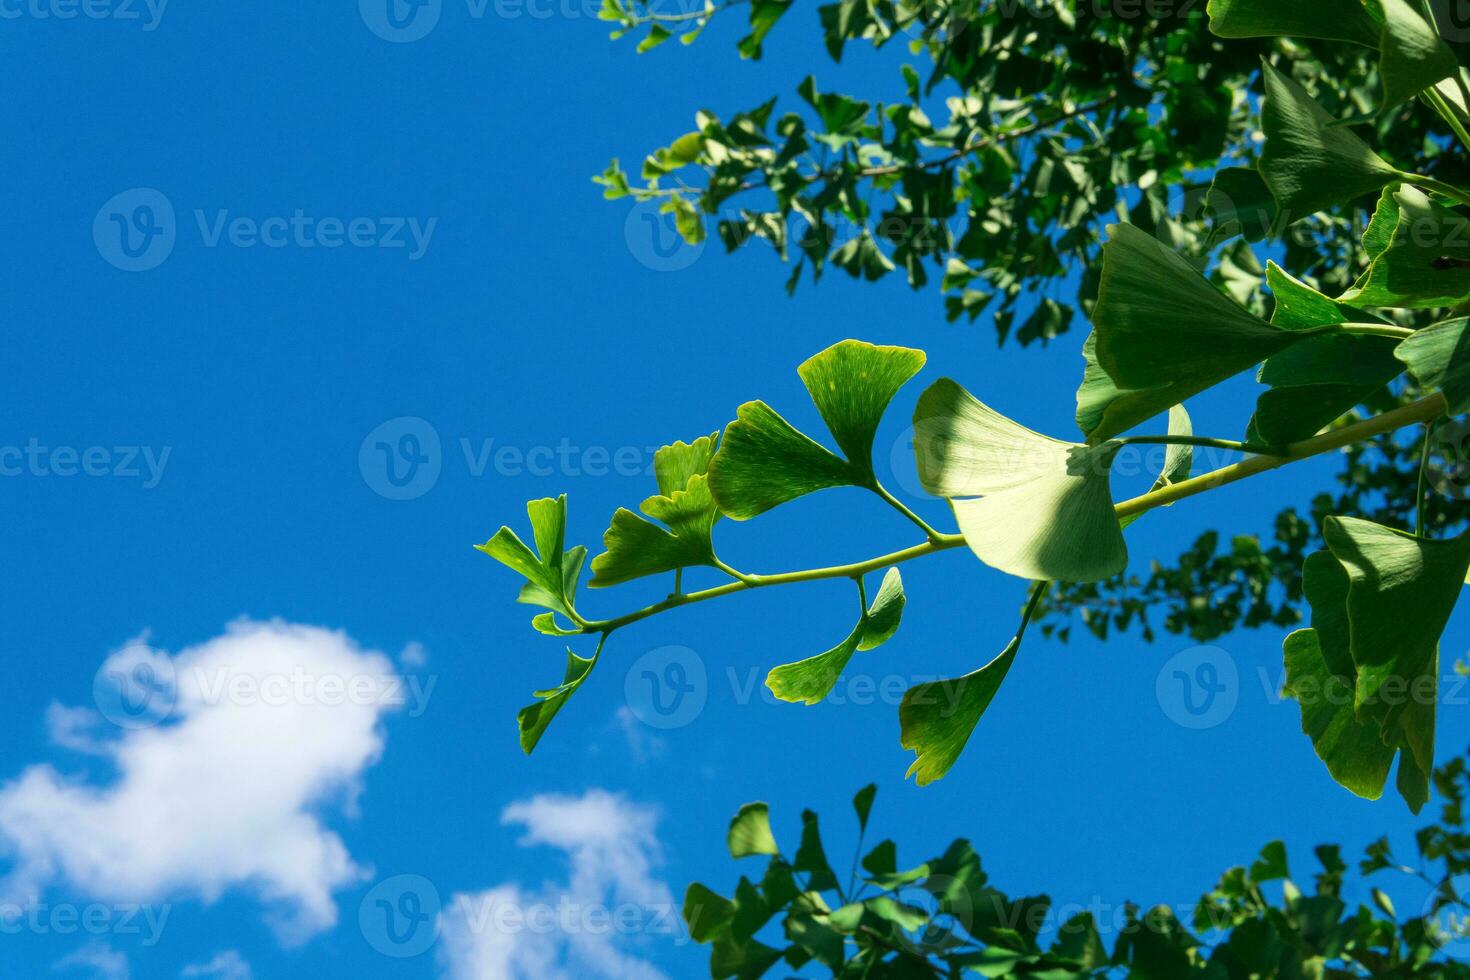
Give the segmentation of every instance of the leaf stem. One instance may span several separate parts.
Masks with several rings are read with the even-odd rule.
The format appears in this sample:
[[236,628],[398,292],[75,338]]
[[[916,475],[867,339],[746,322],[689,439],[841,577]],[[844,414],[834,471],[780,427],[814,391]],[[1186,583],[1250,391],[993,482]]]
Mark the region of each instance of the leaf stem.
[[931,542],[940,540],[943,536],[935,529],[894,496],[879,482],[875,479],[872,488],[874,492],[922,530]]
[[1376,336],[1394,339],[1406,339],[1415,332],[1411,328],[1379,323],[1343,323],[1341,324],[1332,324],[1311,330],[1312,333],[1337,334],[1344,334],[1362,336]]
[[1282,455],[1285,450],[1265,445],[1218,438],[1176,435],[1146,436],[1125,437],[1114,441],[1124,445],[1133,445],[1148,444],[1186,446],[1213,448],[1260,455]]
[[[1119,519],[1140,514],[1287,465],[1415,424],[1431,421],[1445,414],[1448,406],[1442,394],[1436,393],[1391,411],[1285,447],[1279,456],[1254,455],[1242,461],[1117,504],[1115,509]],[[756,589],[807,582],[854,577],[966,545],[963,535],[938,533],[935,538],[909,548],[849,564],[764,575],[745,575],[738,581],[704,590],[675,596],[611,619],[582,623],[584,633],[607,632],[681,606],[693,604]],[[1029,602],[1025,622],[1029,622],[1046,584],[1039,583]]]
[[1448,125],[1455,134],[1464,148],[1470,149],[1470,134],[1466,130],[1462,122],[1455,113],[1454,109],[1445,98],[1435,87],[1431,86],[1421,93],[1429,104]]
[[1451,198],[1464,205],[1470,205],[1470,194],[1454,186],[1435,179],[1416,174],[1401,173],[1404,182],[1415,185],[1426,190],[1431,190]]

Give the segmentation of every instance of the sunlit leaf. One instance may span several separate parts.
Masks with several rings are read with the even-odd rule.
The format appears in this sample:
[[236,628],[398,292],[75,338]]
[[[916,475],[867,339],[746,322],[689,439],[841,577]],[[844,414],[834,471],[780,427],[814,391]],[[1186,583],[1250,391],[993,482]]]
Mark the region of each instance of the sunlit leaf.
[[1383,108],[1388,109],[1412,98],[1419,92],[1455,74],[1459,69],[1458,59],[1437,32],[1408,0],[1375,0],[1382,10],[1384,21],[1381,43],[1380,69],[1384,87]]
[[1259,169],[1289,221],[1295,221],[1369,193],[1373,193],[1404,176],[1375,153],[1367,144],[1323,109],[1298,82],[1263,62],[1266,96],[1262,110],[1262,125],[1266,138],[1259,162]]
[[1437,204],[1419,189],[1405,185],[1384,190],[1362,243],[1371,263],[1351,288],[1338,297],[1340,302],[1355,307],[1413,308],[1434,308],[1454,305],[1470,295],[1470,222],[1451,209]]
[[[1313,337],[1268,359],[1262,366],[1257,379],[1272,388],[1260,396],[1247,433],[1248,440],[1273,445],[1283,445],[1306,439],[1377,391],[1403,371],[1393,352],[1397,343],[1393,338],[1331,334]],[[1269,262],[1267,276],[1276,304],[1271,323],[1289,330],[1308,329],[1334,323],[1363,322],[1371,318],[1329,298]]]
[[[527,507],[536,546],[534,553],[509,527],[503,527],[485,543],[475,547],[523,576],[528,581],[519,594],[517,602],[540,606],[570,616],[573,611],[577,586],[586,553],[585,546],[564,549],[566,517],[566,496],[529,501]],[[545,622],[544,617],[537,617],[538,622]]]
[[846,485],[872,488],[876,483],[872,463],[872,445],[880,419],[896,392],[924,366],[923,352],[901,347],[882,347],[848,339],[812,357],[798,369],[814,403],[846,458],[839,457],[800,432],[763,402],[746,403],[727,428],[718,451],[710,465],[710,488],[722,512],[738,520],[752,518],[778,505],[820,489]]
[[1111,497],[1109,469],[1118,444],[1091,447],[1055,440],[1031,431],[985,406],[952,380],[941,379],[923,393],[914,412],[914,442],[920,479],[927,492],[950,499],[966,542],[982,561],[1005,572],[1029,579],[1086,582],[1110,577],[1127,566],[1127,551]]
[[521,748],[529,755],[534,749],[552,721],[568,700],[579,688],[595,666],[600,656],[600,651],[589,659],[581,658],[568,649],[568,661],[563,681],[558,687],[535,692],[535,696],[541,700],[522,709],[518,714]]
[[1395,354],[1408,368],[1416,380],[1425,387],[1442,391],[1448,405],[1448,414],[1455,415],[1470,410],[1470,329],[1470,319],[1456,318],[1417,331],[1398,345]]
[[712,541],[713,526],[721,516],[708,487],[706,472],[719,434],[713,434],[686,444],[681,442],[661,448],[655,455],[655,473],[661,493],[645,500],[640,506],[643,513],[663,523],[662,528],[623,508],[618,509],[603,539],[606,551],[593,559],[591,566],[594,576],[589,585],[594,588],[608,587],[641,577],[686,567],[717,564]]
[[754,855],[778,855],[779,851],[770,829],[768,805],[762,802],[744,804],[732,821],[728,833],[728,845],[731,857],[738,858]]
[[898,630],[905,602],[902,580],[898,568],[892,568],[886,574],[870,608],[863,611],[858,624],[843,642],[831,650],[811,658],[778,667],[770,671],[765,683],[776,697],[784,701],[817,704],[828,695],[855,652],[873,649],[885,642]]

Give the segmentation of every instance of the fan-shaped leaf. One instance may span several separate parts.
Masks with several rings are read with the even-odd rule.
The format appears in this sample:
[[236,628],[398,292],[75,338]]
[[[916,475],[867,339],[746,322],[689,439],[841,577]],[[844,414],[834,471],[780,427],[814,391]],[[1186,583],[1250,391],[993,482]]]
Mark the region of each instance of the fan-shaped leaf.
[[727,838],[728,847],[732,858],[739,858],[755,855],[778,855],[779,851],[770,828],[768,804],[761,802],[754,802],[742,806],[730,825]]
[[887,572],[871,606],[863,612],[857,626],[840,645],[820,655],[772,669],[765,682],[776,697],[788,702],[819,703],[829,694],[854,653],[873,649],[890,639],[899,627],[905,600],[901,577],[897,567]]
[[1093,317],[1095,339],[1078,399],[1078,423],[1094,444],[1130,428],[1303,339],[1241,309],[1168,247],[1132,225],[1113,225],[1104,251],[1102,278]]
[[1359,0],[1209,0],[1210,31],[1220,37],[1237,38],[1291,36],[1355,42],[1370,47],[1378,47],[1380,29]]
[[520,741],[523,750],[527,755],[532,752],[552,721],[567,701],[578,689],[595,666],[600,656],[600,650],[590,659],[581,658],[569,650],[566,670],[562,684],[555,688],[535,692],[535,696],[541,700],[522,709],[518,714]]
[[1394,355],[1407,366],[1414,377],[1422,386],[1441,390],[1448,404],[1448,413],[1452,415],[1470,411],[1470,329],[1470,319],[1456,318],[1417,331],[1398,345]]
[[1458,59],[1437,32],[1408,0],[1377,0],[1384,18],[1380,49],[1380,69],[1384,87],[1383,108],[1388,109],[1412,98],[1419,92],[1456,73],[1459,69]]
[[1110,577],[1127,566],[1127,553],[1111,496],[1109,469],[1119,444],[1090,447],[1042,436],[991,410],[950,379],[941,379],[922,394],[914,413],[914,440],[920,479],[928,492],[950,499],[967,544],[982,561],[1005,572],[1029,579],[1086,582]]
[[[586,551],[582,545],[565,550],[566,496],[529,501],[527,510],[532,526],[536,552],[532,551],[508,526],[504,526],[484,544],[475,547],[523,576],[528,581],[519,594],[517,602],[540,606],[570,616],[574,607],[575,596]],[[538,616],[532,622],[541,632],[549,632],[544,626],[555,626],[554,617],[548,624],[545,616]]]
[[[1259,397],[1246,439],[1271,445],[1283,445],[1306,439],[1387,384],[1403,370],[1394,355],[1395,339],[1382,337],[1330,334],[1312,337],[1268,359],[1262,366],[1257,380],[1272,387]],[[1332,300],[1284,272],[1274,262],[1268,264],[1267,278],[1276,302],[1272,325],[1291,330],[1309,329],[1335,323],[1362,322],[1371,318]]]
[[1266,138],[1259,162],[1260,171],[1288,220],[1294,221],[1382,188],[1404,176],[1371,150],[1369,146],[1325,111],[1299,83],[1265,62],[1263,67],[1266,95],[1262,110],[1262,125]]
[[606,587],[649,575],[697,565],[716,565],[711,531],[721,515],[710,492],[705,474],[713,454],[718,432],[686,444],[681,442],[661,448],[655,455],[655,474],[662,494],[647,498],[640,506],[643,513],[663,523],[667,529],[644,520],[625,508],[619,508],[603,538],[606,552],[593,559],[591,588]]
[[805,361],[798,371],[809,393],[846,458],[839,457],[803,434],[763,402],[746,403],[727,428],[720,449],[710,465],[710,485],[715,499],[724,514],[742,521],[816,490],[846,485],[872,488],[876,483],[871,460],[873,439],[883,414],[896,392],[924,366],[923,352],[899,347],[882,347],[848,339]]
[[1470,295],[1470,222],[1452,210],[1434,202],[1420,190],[1407,185],[1384,190],[1362,243],[1371,263],[1352,288],[1338,298],[1340,302],[1356,307],[1433,308],[1454,305]]

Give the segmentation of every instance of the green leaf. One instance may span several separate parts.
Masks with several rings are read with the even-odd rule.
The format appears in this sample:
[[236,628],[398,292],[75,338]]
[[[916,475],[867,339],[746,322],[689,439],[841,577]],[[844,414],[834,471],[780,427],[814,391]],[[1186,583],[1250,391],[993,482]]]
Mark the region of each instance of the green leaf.
[[[1312,337],[1268,359],[1262,366],[1257,379],[1272,388],[1260,396],[1247,433],[1247,440],[1274,445],[1284,445],[1308,438],[1380,389],[1403,371],[1394,355],[1395,339],[1382,337],[1330,334]],[[1361,322],[1370,318],[1332,300],[1284,272],[1274,262],[1268,264],[1267,279],[1277,302],[1271,323],[1289,330],[1307,329],[1336,323]]]
[[783,953],[752,939],[737,941],[730,936],[722,936],[715,941],[711,954],[710,970],[713,977],[735,977],[739,980],[757,980],[781,959]]
[[853,805],[857,815],[861,832],[865,832],[875,797],[878,789],[876,784],[869,784],[856,794],[853,801]]
[[1127,551],[1111,497],[1109,468],[1119,446],[1115,443],[1092,447],[1055,440],[1032,431],[990,409],[950,379],[941,379],[923,393],[914,412],[914,442],[920,479],[928,493],[949,498],[967,543],[980,560],[1005,572],[1029,579],[1086,582],[1108,578],[1127,567]]
[[1258,883],[1290,878],[1286,847],[1282,841],[1276,840],[1264,846],[1257,861],[1253,862],[1249,871],[1250,878]]
[[921,787],[943,777],[952,767],[1005,679],[1019,651],[1027,626],[1039,600],[1045,591],[1044,587],[1035,587],[1016,634],[1002,653],[987,665],[957,680],[942,680],[919,685],[907,691],[900,705],[901,746],[917,754],[905,777],[914,776]]
[[1112,225],[1104,250],[1099,297],[1093,311],[1094,342],[1078,399],[1078,422],[1093,444],[1123,432],[1303,339],[1264,321],[1236,305],[1167,246],[1132,225]]
[[[554,499],[548,498],[528,502],[527,510],[532,526],[536,552],[532,551],[508,526],[504,526],[484,544],[475,547],[523,576],[528,581],[519,594],[517,602],[545,607],[574,619],[575,596],[586,551],[582,545],[565,550],[566,495]],[[544,623],[546,618],[538,616],[532,623]],[[538,630],[548,632],[539,625]]]
[[752,0],[749,16],[751,33],[739,41],[737,46],[742,58],[757,60],[761,58],[763,41],[769,32],[792,5],[793,0]]
[[1248,242],[1257,242],[1280,233],[1280,213],[1269,187],[1255,168],[1222,168],[1215,173],[1204,203],[1212,218],[1210,246],[1241,234]]
[[896,844],[890,840],[884,840],[874,847],[861,861],[861,867],[875,877],[890,876],[897,873],[897,851]]
[[731,857],[738,858],[755,855],[779,855],[779,850],[770,829],[768,806],[763,801],[743,805],[730,825],[727,841]]
[[[1417,778],[1407,781],[1416,788],[1433,768],[1439,639],[1470,570],[1470,534],[1446,540],[1425,539],[1357,518],[1328,517],[1322,530],[1329,549],[1348,574],[1349,588],[1346,602],[1351,656],[1356,672],[1355,708],[1359,722],[1374,721],[1379,725],[1386,743],[1408,750]],[[1427,795],[1427,789],[1414,789],[1413,795]],[[1407,778],[1401,761],[1400,782]]]
[[799,373],[819,411],[846,458],[837,456],[794,428],[763,402],[750,402],[738,409],[737,420],[730,424],[709,469],[710,488],[722,512],[738,520],[749,519],[783,503],[820,489],[848,485],[870,488],[877,486],[872,464],[872,445],[880,419],[896,392],[923,367],[925,356],[921,351],[898,347],[881,347],[849,339],[827,349],[800,365]]
[[637,45],[636,50],[638,54],[646,53],[662,44],[672,36],[671,32],[660,24],[654,23],[651,28],[649,34]]
[[1470,410],[1470,336],[1467,332],[1470,319],[1458,318],[1430,326],[1418,331],[1398,345],[1394,355],[1406,365],[1415,379],[1425,387],[1442,391],[1448,405],[1448,414],[1456,415]]
[[1459,71],[1458,59],[1437,32],[1408,0],[1377,0],[1384,17],[1380,51],[1380,67],[1384,88],[1382,107],[1386,110],[1412,98],[1419,92]]
[[590,659],[581,658],[569,650],[566,670],[562,684],[555,688],[535,692],[534,696],[542,699],[522,709],[518,714],[521,747],[526,754],[531,754],[552,721],[567,701],[580,687],[600,659],[601,643],[597,653]]
[[1470,222],[1454,211],[1435,203],[1419,189],[1405,185],[1384,190],[1362,245],[1372,262],[1352,287],[1337,299],[1353,307],[1434,308],[1455,305],[1470,295]]
[[661,493],[645,500],[640,506],[643,513],[662,522],[667,528],[657,526],[620,507],[603,537],[605,552],[592,560],[594,577],[588,586],[595,588],[612,586],[641,577],[698,565],[717,566],[712,539],[713,526],[721,516],[710,492],[706,474],[719,433],[715,433],[688,444],[680,442],[661,448],[655,455],[654,470]]
[[802,814],[803,828],[801,842],[791,866],[794,871],[808,873],[810,877],[807,884],[809,890],[821,892],[838,889],[838,882],[825,854],[821,838],[817,813],[806,809]]
[[1318,104],[1299,83],[1263,61],[1266,96],[1262,111],[1262,125],[1266,138],[1259,162],[1260,172],[1291,222],[1369,193],[1373,193],[1403,176]]
[[1239,38],[1286,36],[1348,41],[1376,48],[1379,42],[1379,27],[1358,0],[1209,0],[1210,31],[1220,37]]
[[854,653],[873,649],[890,639],[898,629],[906,599],[899,570],[893,567],[886,573],[881,587],[871,606],[863,611],[857,626],[839,646],[817,656],[771,669],[765,685],[781,700],[811,705],[821,702],[830,692]]
[[690,936],[696,943],[705,943],[719,935],[727,929],[734,914],[734,904],[696,881],[687,888],[683,909],[683,916],[690,929]]

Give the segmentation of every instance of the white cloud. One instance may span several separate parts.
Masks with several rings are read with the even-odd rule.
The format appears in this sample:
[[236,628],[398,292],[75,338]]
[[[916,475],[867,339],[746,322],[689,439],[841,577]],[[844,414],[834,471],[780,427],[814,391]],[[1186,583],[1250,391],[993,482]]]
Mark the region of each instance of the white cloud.
[[660,859],[656,811],[603,791],[592,790],[580,797],[542,795],[512,804],[502,813],[502,824],[523,826],[522,847],[547,846],[563,851],[570,863],[567,881],[530,886],[510,882],[474,894],[454,894],[442,916],[441,966],[450,980],[569,980],[574,977],[607,980],[666,980],[665,974],[639,955],[639,946],[651,942],[672,942],[682,935],[673,895],[653,872]]
[[227,950],[217,954],[207,963],[186,965],[181,974],[182,978],[210,978],[210,980],[253,980],[252,969],[237,950]]
[[89,970],[93,980],[129,980],[130,974],[129,966],[126,955],[99,942],[94,942],[77,950],[56,963],[52,969],[62,972],[72,972],[80,970]]
[[108,901],[147,902],[183,895],[211,902],[229,889],[248,889],[270,906],[272,923],[286,943],[334,926],[338,913],[332,893],[367,877],[320,818],[324,812],[351,809],[364,771],[378,760],[384,744],[381,719],[401,693],[388,656],[359,648],[345,633],[281,622],[240,621],[221,635],[171,657],[133,644],[113,656],[99,673],[98,704],[116,722],[120,705],[137,706],[104,683],[115,676],[125,697],[143,669],[143,693],[158,696],[106,739],[95,737],[104,720],[93,714],[90,729],[76,709],[53,707],[49,721],[54,740],[61,746],[104,754],[116,773],[100,783],[63,775],[50,764],[34,764],[0,789],[0,851],[11,858],[10,874],[0,882],[0,899],[23,900],[53,886]]

